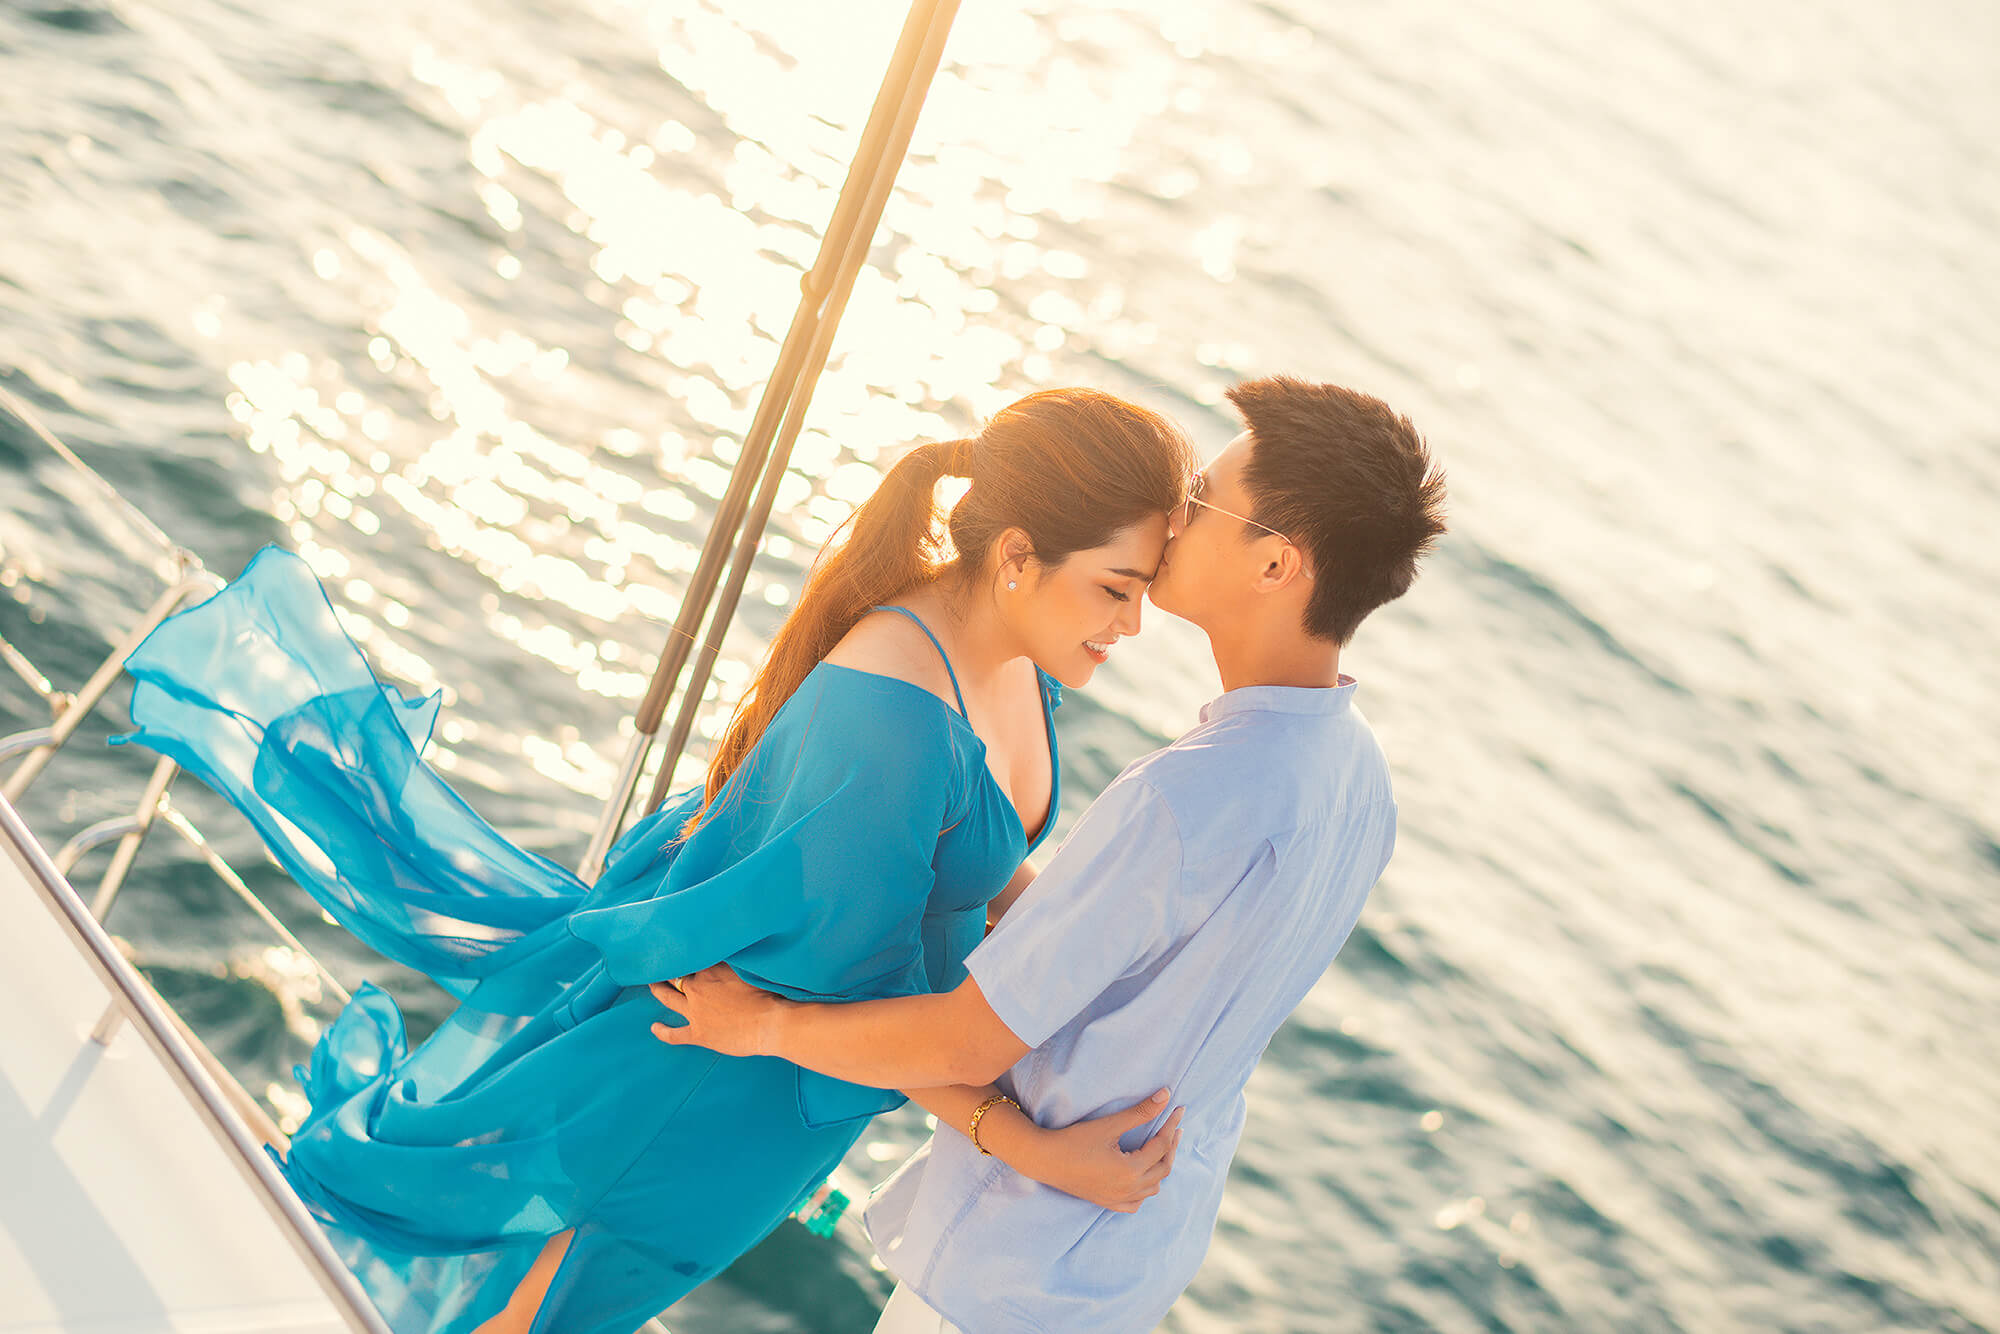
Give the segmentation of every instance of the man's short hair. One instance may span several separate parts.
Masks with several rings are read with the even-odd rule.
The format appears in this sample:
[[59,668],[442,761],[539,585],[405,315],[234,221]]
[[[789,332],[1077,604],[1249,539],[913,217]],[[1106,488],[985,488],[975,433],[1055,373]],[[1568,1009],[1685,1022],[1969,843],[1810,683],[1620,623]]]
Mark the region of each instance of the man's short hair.
[[1343,387],[1278,376],[1240,383],[1227,392],[1252,436],[1253,447],[1243,475],[1255,520],[1285,535],[1302,549],[1315,578],[1304,615],[1304,627],[1310,635],[1345,645],[1368,613],[1408,591],[1419,560],[1444,532],[1444,476],[1415,427],[1380,400]]

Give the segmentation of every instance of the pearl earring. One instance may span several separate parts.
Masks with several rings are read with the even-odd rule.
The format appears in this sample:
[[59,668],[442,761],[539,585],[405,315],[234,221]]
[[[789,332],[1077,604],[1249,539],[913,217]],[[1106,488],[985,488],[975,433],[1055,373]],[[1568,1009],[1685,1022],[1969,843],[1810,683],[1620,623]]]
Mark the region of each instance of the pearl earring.
[[1010,580],[1006,586],[1009,591],[1014,591],[1018,589],[1018,582],[1016,581]]

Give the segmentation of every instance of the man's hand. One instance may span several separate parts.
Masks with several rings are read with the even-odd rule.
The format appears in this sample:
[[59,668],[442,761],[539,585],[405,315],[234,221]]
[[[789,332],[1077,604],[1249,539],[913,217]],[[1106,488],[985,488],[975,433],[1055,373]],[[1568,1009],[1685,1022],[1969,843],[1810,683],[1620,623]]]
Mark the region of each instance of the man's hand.
[[1126,1110],[1040,1134],[1032,1178],[1113,1212],[1135,1213],[1143,1202],[1159,1192],[1161,1182],[1171,1173],[1181,1134],[1180,1126],[1184,1109],[1178,1107],[1154,1135],[1134,1151],[1122,1151],[1119,1141],[1125,1133],[1157,1117],[1166,1100],[1167,1089]]
[[697,1046],[733,1056],[752,1056],[772,1054],[771,1027],[785,1000],[745,983],[727,964],[716,964],[695,974],[650,985],[650,991],[661,1004],[689,1021],[683,1027],[674,1027],[656,1021],[650,1029],[658,1039],[671,1045]]

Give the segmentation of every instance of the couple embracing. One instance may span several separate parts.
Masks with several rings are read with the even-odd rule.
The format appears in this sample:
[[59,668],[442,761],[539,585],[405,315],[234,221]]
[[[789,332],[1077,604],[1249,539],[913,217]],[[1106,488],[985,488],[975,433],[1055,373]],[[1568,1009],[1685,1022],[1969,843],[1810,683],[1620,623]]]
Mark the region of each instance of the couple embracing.
[[[1201,1264],[1245,1114],[1244,1087],[1269,1038],[1333,960],[1392,850],[1396,821],[1388,774],[1339,659],[1363,617],[1404,592],[1442,528],[1443,482],[1417,432],[1378,400],[1340,387],[1274,377],[1230,391],[1246,428],[1203,469],[1172,422],[1105,393],[1055,389],[1010,404],[973,437],[910,450],[820,560],[711,758],[706,781],[628,830],[593,886],[505,841],[468,810],[418,758],[433,710],[376,682],[296,560],[268,551],[218,597],[169,621],[133,656],[135,740],[178,758],[250,816],[281,863],[349,930],[447,987],[459,1006],[413,1051],[389,996],[365,986],[321,1039],[302,1078],[311,1106],[283,1168],[400,1334],[626,1334],[751,1248],[839,1163],[873,1116],[911,1098],[936,1116],[936,1135],[875,1194],[864,1220],[897,1285],[880,1331],[1141,1331],[1153,1328]],[[1125,769],[1036,873],[1032,864],[1061,803],[1055,709],[1139,626],[1145,597],[1207,632],[1224,689],[1180,740]],[[934,491],[948,474],[971,482],[940,526]]]

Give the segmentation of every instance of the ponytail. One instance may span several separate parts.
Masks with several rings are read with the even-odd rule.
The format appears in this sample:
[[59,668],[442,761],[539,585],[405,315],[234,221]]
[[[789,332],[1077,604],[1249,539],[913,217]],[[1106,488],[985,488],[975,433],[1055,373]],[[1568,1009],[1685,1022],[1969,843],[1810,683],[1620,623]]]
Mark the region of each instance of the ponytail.
[[[710,759],[701,809],[684,828],[696,828],[773,719],[810,673],[867,613],[946,573],[947,528],[953,574],[975,577],[1002,534],[1013,527],[1026,533],[1037,563],[1053,567],[1079,551],[1100,546],[1132,524],[1181,504],[1193,466],[1193,449],[1176,425],[1158,414],[1099,390],[1067,388],[1039,391],[1002,408],[975,437],[916,446],[901,459],[853,516],[846,542],[825,548]],[[934,490],[944,476],[972,477],[973,483],[941,525]]]
[[922,444],[906,452],[849,520],[851,529],[845,542],[824,549],[809,575],[798,603],[786,618],[709,761],[702,807],[686,826],[689,832],[698,824],[776,714],[811,672],[870,610],[932,579],[938,571],[944,553],[934,489],[945,476],[970,476],[974,440],[966,439]]

